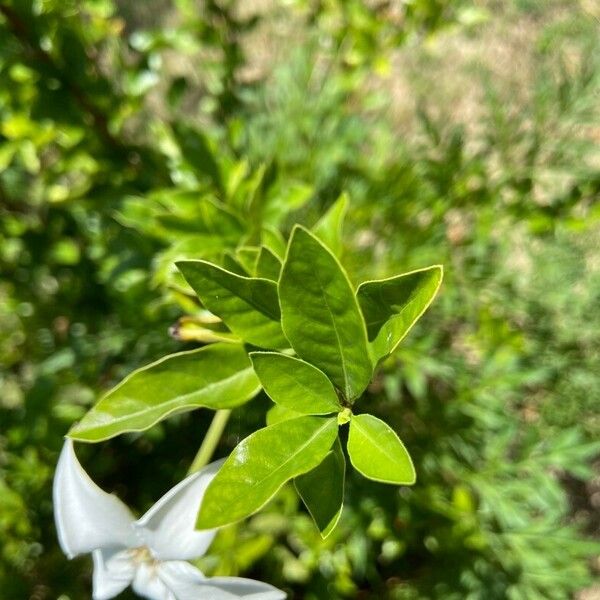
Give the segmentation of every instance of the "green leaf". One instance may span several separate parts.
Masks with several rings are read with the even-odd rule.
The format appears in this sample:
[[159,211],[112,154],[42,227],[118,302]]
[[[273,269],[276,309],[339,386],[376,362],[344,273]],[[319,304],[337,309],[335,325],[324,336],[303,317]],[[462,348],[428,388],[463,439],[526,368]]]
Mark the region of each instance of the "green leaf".
[[408,485],[414,484],[416,480],[416,474],[409,454],[401,441],[392,429],[385,423],[379,419],[369,414],[352,415],[347,447],[350,460],[355,469],[369,479],[386,483]]
[[296,489],[320,531],[323,538],[327,538],[336,526],[341,515],[343,506],[346,463],[340,442],[338,437],[332,449],[318,466],[307,473],[296,478],[294,482]]
[[317,237],[338,256],[342,253],[342,244],[343,224],[347,210],[349,199],[346,193],[342,193],[336,201],[316,224],[313,228],[313,231]]
[[250,361],[241,345],[217,343],[200,349],[170,355],[133,372],[102,398],[69,432],[69,437],[83,441],[101,441],[126,432],[145,430],[171,414],[201,407],[216,409],[232,408],[250,400],[260,389],[260,384],[252,369]]
[[430,267],[382,280],[368,281],[361,284],[357,291],[357,297],[365,318],[372,356],[376,362],[390,355],[395,349],[432,302],[441,284],[443,273],[443,266],[435,265]]
[[176,123],[173,127],[173,132],[181,150],[183,157],[196,172],[207,176],[220,191],[224,191],[221,172],[213,151],[206,137],[198,130],[181,123]]
[[262,245],[256,263],[256,276],[262,278],[269,279],[273,281],[278,281],[282,267],[282,263],[278,257],[270,250],[266,247]]
[[337,435],[337,423],[335,418],[305,416],[284,421],[259,430],[242,441],[233,451],[207,489],[198,517],[197,525],[198,529],[209,529],[238,521],[256,512],[267,503],[285,482],[314,468],[321,462],[330,449]]
[[184,206],[178,207],[170,213],[157,214],[156,219],[173,240],[183,236],[191,236],[196,237],[200,235],[211,237],[220,237],[225,239],[230,243],[236,243],[244,233],[244,226],[237,216],[227,207],[210,197],[195,198],[193,208]]
[[255,277],[257,273],[256,268],[260,250],[258,247],[243,246],[237,249],[235,254],[237,261],[241,264],[244,269],[250,276]]
[[284,179],[285,183],[278,185],[272,189],[266,198],[263,198],[261,209],[263,222],[275,228],[286,217],[293,211],[298,210],[308,202],[314,194],[314,186],[308,185],[301,182],[290,182]]
[[300,357],[323,370],[341,391],[348,400],[358,397],[368,384],[372,374],[372,365],[368,352],[366,328],[350,282],[335,256],[312,234],[302,227],[296,226],[293,230],[279,283],[279,293],[283,329],[291,345]]
[[277,228],[263,227],[260,232],[261,244],[265,246],[273,252],[278,258],[283,259],[286,251],[286,243],[282,235]]
[[276,283],[265,279],[251,278],[233,273],[206,261],[179,261],[177,266],[206,308],[221,318],[232,331],[245,341],[266,348],[282,348],[290,346],[281,329]]
[[250,356],[255,371],[266,392],[275,403],[302,414],[328,414],[334,412],[338,412],[342,409],[333,386],[325,374],[314,366],[300,359],[283,354],[270,352],[252,352]]
[[231,252],[227,251],[223,253],[221,261],[221,266],[226,270],[239,275],[245,276],[250,275],[244,268],[237,260]]
[[284,421],[304,416],[279,404],[273,404],[271,408],[267,411],[266,416],[266,425],[272,425]]

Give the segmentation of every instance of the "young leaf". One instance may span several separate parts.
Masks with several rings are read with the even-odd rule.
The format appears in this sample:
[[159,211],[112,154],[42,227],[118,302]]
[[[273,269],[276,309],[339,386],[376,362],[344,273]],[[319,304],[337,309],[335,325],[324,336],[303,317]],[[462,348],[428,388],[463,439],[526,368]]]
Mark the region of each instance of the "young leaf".
[[249,274],[231,252],[227,251],[223,253],[221,261],[221,266],[226,270],[236,274],[244,276],[248,276]]
[[261,246],[256,265],[256,276],[262,278],[269,279],[273,281],[278,281],[281,271],[282,263],[278,257],[270,250],[266,246]]
[[346,193],[342,193],[336,201],[316,224],[313,228],[313,231],[318,238],[338,256],[341,254],[342,246],[342,235],[344,219],[347,211],[349,198]]
[[261,244],[273,252],[279,259],[283,259],[286,251],[286,243],[282,235],[277,228],[264,227],[261,229],[260,236]]
[[282,348],[290,346],[282,332],[279,321],[280,315],[277,297],[277,287],[274,282],[264,279],[250,278],[233,273],[206,261],[179,261],[177,266],[206,308],[221,318],[232,331],[245,341],[266,348]]
[[189,164],[197,173],[206,175],[220,191],[224,190],[221,171],[216,159],[216,152],[211,148],[208,140],[200,131],[184,124],[177,122],[173,127],[173,132],[181,150],[182,155]]
[[351,417],[347,448],[350,460],[355,469],[367,478],[385,483],[408,485],[414,484],[416,480],[416,475],[410,456],[401,441],[395,433],[386,423],[371,415],[363,414]]
[[256,269],[260,248],[248,246],[244,246],[237,249],[235,254],[237,260],[242,266],[247,273],[253,277],[255,277],[257,273]]
[[104,440],[126,432],[145,430],[171,414],[200,407],[215,409],[231,408],[244,403],[258,393],[260,385],[242,345],[217,343],[199,349],[170,355],[133,372],[102,398],[69,432],[69,437],[79,440],[95,442]]
[[327,538],[336,526],[341,515],[343,505],[346,463],[342,448],[338,437],[332,449],[318,466],[307,473],[298,477],[294,481],[296,489],[320,531],[323,538]]
[[296,226],[293,230],[279,283],[279,293],[283,329],[291,345],[300,357],[323,370],[349,400],[358,397],[368,384],[372,374],[372,364],[368,353],[366,328],[349,280],[336,258],[315,236],[302,227]]
[[197,529],[210,529],[238,521],[254,513],[267,503],[285,482],[316,467],[329,451],[337,435],[337,423],[335,418],[304,416],[260,429],[242,441],[232,452],[207,490],[198,516]]
[[169,238],[174,239],[176,235],[183,236],[196,236],[200,235],[221,237],[234,245],[244,233],[245,229],[239,218],[225,206],[210,197],[194,198],[194,209],[158,214],[156,218],[159,224],[170,234]]
[[338,412],[342,409],[333,386],[325,374],[314,366],[300,359],[282,354],[270,352],[252,352],[250,356],[255,371],[266,392],[275,403],[302,414],[328,414],[334,412]]
[[366,322],[371,351],[375,362],[389,356],[432,302],[441,284],[443,273],[443,266],[435,265],[430,267],[382,280],[368,281],[361,284],[357,291],[357,297]]

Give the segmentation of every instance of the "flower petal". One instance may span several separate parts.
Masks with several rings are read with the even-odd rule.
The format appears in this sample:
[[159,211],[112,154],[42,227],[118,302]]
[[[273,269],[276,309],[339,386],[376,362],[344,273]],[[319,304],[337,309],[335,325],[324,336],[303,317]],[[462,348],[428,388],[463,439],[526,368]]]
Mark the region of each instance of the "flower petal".
[[93,553],[94,569],[93,576],[93,600],[107,600],[116,596],[131,584],[133,580],[135,572],[135,566],[128,551],[117,551],[95,550]]
[[161,579],[174,594],[177,600],[222,600],[234,600],[240,598],[251,600],[285,600],[286,594],[282,591],[268,584],[249,579],[234,577],[227,577],[207,578],[190,564],[180,561],[169,561],[161,564],[159,568],[159,575]]
[[[288,597],[286,593],[271,585],[266,583],[244,578],[236,577],[217,577],[213,578],[208,578],[204,587],[204,592],[206,600],[219,600],[229,598],[245,598],[253,600],[284,600]],[[178,600],[187,600],[183,598]]]
[[201,556],[205,553],[214,538],[216,530],[196,531],[195,526],[197,514],[205,491],[224,461],[220,460],[212,463],[200,471],[186,478],[168,492],[141,518],[134,525],[139,532],[145,543],[151,550],[155,558],[162,560],[184,560]]
[[132,526],[134,519],[128,508],[115,496],[102,491],[89,477],[82,468],[75,455],[72,442],[66,440],[57,465],[54,479],[53,494],[55,521],[60,546],[69,558],[101,548],[119,548],[135,545],[135,533]]
[[160,563],[144,563],[138,565],[132,586],[133,590],[139,595],[150,600],[177,600],[175,595],[161,579],[158,574],[161,567]]

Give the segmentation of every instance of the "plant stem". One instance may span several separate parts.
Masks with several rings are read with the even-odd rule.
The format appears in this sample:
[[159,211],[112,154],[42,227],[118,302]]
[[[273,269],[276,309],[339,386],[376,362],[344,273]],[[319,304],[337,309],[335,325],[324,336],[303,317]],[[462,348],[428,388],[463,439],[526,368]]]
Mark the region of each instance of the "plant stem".
[[228,409],[223,409],[216,412],[203,441],[189,469],[188,474],[196,472],[209,463],[218,444],[224,429],[232,411]]

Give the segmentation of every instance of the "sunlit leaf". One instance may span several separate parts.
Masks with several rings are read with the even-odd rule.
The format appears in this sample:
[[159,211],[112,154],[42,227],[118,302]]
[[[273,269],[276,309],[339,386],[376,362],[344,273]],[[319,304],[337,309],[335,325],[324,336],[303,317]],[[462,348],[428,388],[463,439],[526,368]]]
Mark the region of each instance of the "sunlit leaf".
[[266,424],[270,425],[303,416],[302,414],[295,411],[289,409],[281,405],[277,404],[273,404],[271,408],[267,411],[266,416]]
[[209,529],[241,520],[257,511],[289,480],[315,468],[329,451],[337,435],[337,422],[335,418],[304,416],[278,423],[257,431],[242,441],[233,451],[207,490],[198,516],[197,527],[201,529]]
[[242,345],[219,343],[199,349],[170,355],[133,372],[103,397],[69,432],[69,436],[78,440],[95,442],[110,438],[125,432],[145,430],[171,414],[200,407],[215,409],[231,408],[242,404],[254,396],[261,388]]
[[349,199],[346,193],[342,193],[336,201],[316,224],[313,228],[313,233],[323,241],[325,245],[333,251],[338,256],[341,254],[342,246],[343,222],[347,211]]
[[277,287],[275,283],[266,279],[250,278],[233,273],[206,261],[179,261],[177,266],[206,308],[221,318],[233,332],[245,341],[266,348],[280,348],[290,346],[281,330],[279,306],[277,296]]
[[282,354],[270,352],[252,352],[250,356],[254,369],[266,392],[275,403],[302,414],[326,414],[340,411],[342,407],[339,403],[334,387],[324,373],[312,365],[300,359]]
[[263,245],[260,249],[256,263],[256,275],[257,277],[269,279],[273,281],[278,281],[281,270],[283,264],[278,257],[270,250]]
[[299,356],[324,371],[347,398],[351,400],[359,396],[369,383],[372,373],[372,364],[368,354],[366,328],[350,282],[335,256],[312,234],[302,227],[296,226],[291,237],[279,284],[282,326],[286,336]]
[[357,297],[366,322],[372,357],[377,361],[389,356],[432,302],[441,284],[443,273],[441,265],[435,265],[430,267],[382,280],[367,281],[361,284],[357,291]]
[[354,468],[367,478],[386,483],[408,485],[414,484],[416,480],[416,475],[410,456],[401,441],[395,433],[386,423],[371,415],[363,414],[351,417],[347,448],[350,460]]

